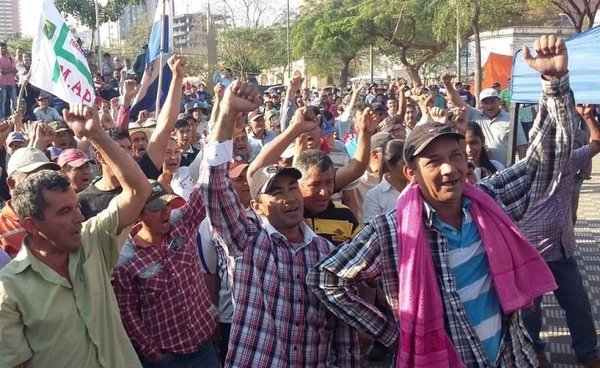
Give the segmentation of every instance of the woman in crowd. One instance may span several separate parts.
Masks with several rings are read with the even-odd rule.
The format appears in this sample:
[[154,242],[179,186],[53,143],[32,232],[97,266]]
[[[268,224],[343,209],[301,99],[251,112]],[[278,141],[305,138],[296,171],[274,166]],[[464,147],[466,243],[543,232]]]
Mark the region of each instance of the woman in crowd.
[[478,180],[488,177],[505,168],[500,162],[490,159],[485,148],[485,138],[482,130],[478,123],[472,121],[468,123],[468,127],[466,133],[466,147],[467,159],[475,164],[475,175]]

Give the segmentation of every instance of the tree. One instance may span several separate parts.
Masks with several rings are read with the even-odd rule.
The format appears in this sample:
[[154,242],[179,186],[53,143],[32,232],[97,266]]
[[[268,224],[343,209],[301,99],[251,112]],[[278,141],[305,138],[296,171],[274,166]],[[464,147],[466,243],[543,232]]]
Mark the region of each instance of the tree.
[[142,13],[139,20],[132,28],[128,33],[124,41],[124,45],[123,56],[126,57],[133,58],[139,54],[143,45],[148,43],[149,38],[151,30],[151,23],[147,17],[146,13]]
[[549,5],[561,13],[559,16],[563,15],[567,17],[576,32],[580,33],[585,29],[589,29],[593,27],[595,18],[600,6],[600,0],[534,0],[532,5],[547,11]]
[[234,28],[222,31],[218,36],[218,49],[219,59],[223,65],[232,68],[236,74],[246,77],[256,75],[269,68],[285,66],[287,63],[285,39],[285,28],[281,27],[261,27],[252,28]]
[[20,33],[14,33],[9,35],[6,41],[10,51],[14,55],[15,51],[19,48],[27,52],[31,53],[33,39],[27,36],[23,37]]
[[[86,26],[95,32],[96,28],[96,22],[95,1],[99,0],[55,0],[54,3],[58,10],[63,13],[72,16],[79,21],[82,25]],[[126,6],[140,4],[144,2],[144,0],[109,0],[106,6],[99,6],[99,25],[111,21],[116,21],[122,14]]]
[[359,51],[367,47],[372,40],[369,34],[359,29],[353,17],[357,6],[361,4],[361,0],[331,0],[316,4],[311,4],[311,11],[303,13],[294,23],[292,29],[292,35],[294,55],[298,57],[310,56],[314,63],[320,67],[320,71],[326,71],[328,65],[335,65],[339,74],[339,85],[344,86],[348,83],[350,65]]

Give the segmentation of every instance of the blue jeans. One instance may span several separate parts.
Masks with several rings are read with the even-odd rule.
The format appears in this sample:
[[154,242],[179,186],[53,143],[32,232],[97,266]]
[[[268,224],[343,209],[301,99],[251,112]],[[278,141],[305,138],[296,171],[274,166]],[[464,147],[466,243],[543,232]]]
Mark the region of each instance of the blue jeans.
[[157,363],[153,363],[146,359],[143,360],[143,367],[146,368],[220,368],[221,366],[217,352],[212,342],[208,341],[199,347],[196,352],[188,354],[178,354],[167,352],[165,352],[163,360]]
[[[558,303],[565,312],[567,325],[571,336],[572,346],[578,360],[582,362],[598,356],[599,352],[597,346],[597,336],[588,296],[583,284],[576,260],[572,258],[547,262],[558,286],[554,293]],[[544,351],[545,343],[539,336],[542,323],[541,297],[534,302],[534,308],[522,311],[522,318],[525,326],[537,350]]]
[[17,106],[17,94],[16,85],[9,86],[5,85],[0,85],[0,119],[4,118],[5,116],[10,115],[10,110],[8,111],[5,110],[5,106],[7,102],[7,98],[10,98],[12,110],[16,110]]

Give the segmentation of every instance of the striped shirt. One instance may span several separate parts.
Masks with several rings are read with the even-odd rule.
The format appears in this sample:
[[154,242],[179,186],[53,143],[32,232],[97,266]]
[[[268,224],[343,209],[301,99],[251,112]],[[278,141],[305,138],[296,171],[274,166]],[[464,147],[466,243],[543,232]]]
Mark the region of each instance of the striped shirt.
[[[388,316],[358,296],[352,286],[356,283],[367,281],[380,282],[388,303],[394,311],[399,311],[398,248],[396,212],[392,211],[373,220],[354,238],[336,249],[310,272],[307,278],[308,285],[327,307],[353,327],[375,337],[389,347],[398,337],[398,315]],[[539,112],[531,132],[532,142],[528,149],[527,157],[505,170],[479,182],[477,186],[495,199],[514,220],[518,221],[530,207],[540,199],[565,167],[571,153],[575,106],[567,75],[557,80],[542,82],[544,94],[541,99]],[[518,313],[502,316],[502,329],[498,355],[495,362],[490,362],[477,334],[468,318],[458,290],[456,278],[448,261],[450,257],[448,238],[434,226],[431,217],[424,213],[423,222],[430,246],[443,304],[445,329],[466,366],[473,367],[537,367],[538,363],[530,340],[526,336]]]
[[296,248],[280,233],[267,223],[260,223],[256,218],[247,215],[229,181],[227,166],[232,154],[232,141],[206,145],[205,160],[202,164],[199,182],[203,191],[208,217],[218,238],[226,240],[221,242],[235,259],[234,286],[235,306],[230,340],[225,366],[230,367],[270,368],[275,367],[359,367],[358,339],[355,332],[347,325],[330,313],[304,283],[308,271],[335,248],[330,242],[317,235],[304,223],[300,225],[305,240]]

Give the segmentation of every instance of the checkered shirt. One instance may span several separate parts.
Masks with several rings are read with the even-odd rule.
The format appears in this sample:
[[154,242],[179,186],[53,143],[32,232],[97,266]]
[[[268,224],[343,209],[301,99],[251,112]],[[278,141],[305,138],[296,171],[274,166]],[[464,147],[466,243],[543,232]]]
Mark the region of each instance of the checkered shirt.
[[[374,336],[389,347],[396,339],[399,331],[397,316],[387,316],[359,297],[352,286],[357,282],[368,281],[380,281],[389,304],[394,311],[399,311],[398,248],[396,212],[378,216],[370,223],[352,240],[336,249],[309,273],[307,283],[316,295],[338,316],[359,330]],[[528,151],[527,158],[501,172],[479,182],[478,187],[493,197],[513,219],[519,220],[529,208],[542,197],[567,163],[571,152],[574,104],[567,76],[553,82],[544,82],[544,95],[540,102],[540,112],[532,132],[532,143]],[[423,219],[431,250],[444,308],[445,328],[466,365],[470,367],[536,367],[537,363],[531,342],[523,333],[524,329],[518,313],[504,316],[501,344],[499,354],[495,362],[490,362],[487,358],[477,335],[468,320],[456,286],[454,276],[448,262],[448,242],[441,232],[433,226],[431,218],[424,209]]]
[[301,225],[305,240],[300,248],[294,249],[286,238],[275,230],[270,224],[262,225],[256,217],[247,216],[228,179],[227,163],[211,166],[203,161],[199,183],[202,187],[209,218],[217,237],[228,240],[222,242],[235,259],[234,285],[235,307],[226,365],[230,367],[337,367],[359,367],[358,341],[354,330],[335,317],[309,290],[304,281],[309,270],[335,248],[331,243],[315,234],[303,222]]
[[216,326],[218,310],[212,303],[200,269],[198,250],[196,244],[196,234],[199,224],[205,216],[205,209],[201,199],[200,191],[197,186],[192,192],[188,201],[181,209],[181,217],[171,225],[171,230],[162,242],[161,247],[150,246],[144,247],[136,246],[131,235],[122,249],[116,268],[113,273],[115,294],[118,302],[125,328],[133,344],[141,355],[145,356],[165,350],[173,353],[184,354],[193,352],[211,337]]

